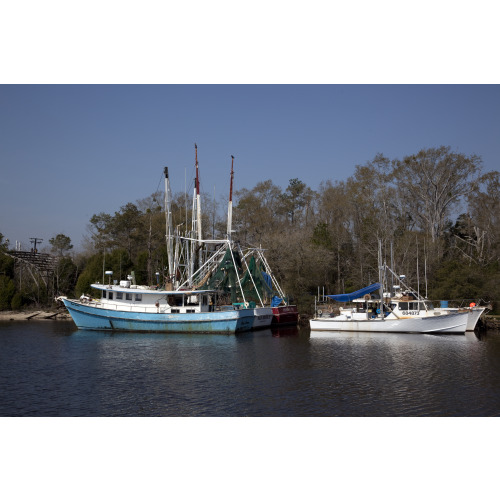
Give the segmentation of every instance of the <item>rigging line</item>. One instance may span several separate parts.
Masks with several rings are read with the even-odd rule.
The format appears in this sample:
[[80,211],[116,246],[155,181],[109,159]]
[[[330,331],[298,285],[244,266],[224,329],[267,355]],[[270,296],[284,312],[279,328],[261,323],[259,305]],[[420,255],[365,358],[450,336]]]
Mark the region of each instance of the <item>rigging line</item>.
[[[249,267],[245,259],[243,257],[243,263],[244,261],[249,276],[254,287],[262,307],[264,307],[264,304],[261,297],[249,268]],[[237,247],[241,256],[243,253],[239,244],[240,243],[237,243]]]
[[[164,171],[162,170],[156,189],[152,194],[150,198],[150,203],[148,208],[152,211],[154,210],[152,209],[158,207],[163,208],[161,204],[159,203],[158,198],[159,197],[163,195],[163,191],[160,187],[164,180]],[[152,207],[154,202],[156,203],[156,207]]]

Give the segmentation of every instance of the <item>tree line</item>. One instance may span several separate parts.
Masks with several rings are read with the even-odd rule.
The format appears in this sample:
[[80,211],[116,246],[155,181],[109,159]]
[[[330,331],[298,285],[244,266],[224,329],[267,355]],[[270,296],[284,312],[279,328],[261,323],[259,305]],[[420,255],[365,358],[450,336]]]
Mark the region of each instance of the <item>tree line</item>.
[[[319,288],[321,294],[344,293],[358,289],[378,280],[378,248],[381,241],[385,261],[397,272],[406,275],[409,284],[431,299],[489,301],[498,310],[500,295],[500,173],[495,171],[483,173],[481,157],[452,151],[450,147],[426,148],[400,159],[390,159],[381,154],[362,165],[357,165],[353,175],[342,181],[324,181],[316,191],[299,179],[291,179],[285,190],[268,180],[257,182],[253,188],[243,188],[234,192],[233,211],[233,238],[243,247],[260,247],[266,250],[267,259],[283,288],[296,302],[303,313],[310,312]],[[90,293],[90,283],[103,280],[104,269],[113,271],[113,278],[124,278],[133,270],[138,283],[156,284],[158,271],[162,276],[167,265],[165,237],[164,193],[158,192],[145,199],[126,204],[113,214],[103,213],[94,214],[89,221],[84,252],[70,255],[71,243],[64,234],[51,239],[52,253],[60,257],[53,291],[67,295]],[[4,252],[0,254],[0,309],[36,301],[33,291],[23,290],[7,257],[8,245],[0,234]],[[223,201],[216,202],[203,195],[202,208],[203,237],[207,239],[226,238],[226,223]],[[171,206],[174,227],[185,234],[191,226],[191,195],[176,193]]]

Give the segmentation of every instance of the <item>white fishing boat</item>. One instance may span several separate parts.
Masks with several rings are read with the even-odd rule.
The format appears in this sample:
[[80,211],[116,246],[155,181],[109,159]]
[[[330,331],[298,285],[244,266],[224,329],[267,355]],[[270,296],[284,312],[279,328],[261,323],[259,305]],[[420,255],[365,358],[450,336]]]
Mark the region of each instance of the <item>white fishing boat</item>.
[[379,296],[373,296],[372,293],[380,289],[380,283],[376,283],[356,292],[349,294],[326,296],[330,299],[342,302],[352,301],[352,307],[344,308],[339,308],[339,314],[328,314],[318,309],[315,318],[310,320],[311,330],[335,331],[378,332],[409,333],[465,333],[468,312],[441,313],[433,310],[431,303],[410,297],[406,298],[386,297],[381,301]]
[[[404,277],[396,275],[386,264],[379,266],[380,281],[362,289],[348,294],[326,295],[328,299],[342,303],[351,303],[351,307],[339,307],[337,313],[326,313],[321,309],[316,308],[315,317],[309,321],[311,330],[338,331],[381,332],[406,333],[465,333],[468,319],[468,311],[443,311],[434,309],[432,302],[423,298],[403,281]],[[383,292],[387,287],[387,281],[386,271],[390,272],[391,278],[396,278],[398,284],[393,285],[390,292]]]

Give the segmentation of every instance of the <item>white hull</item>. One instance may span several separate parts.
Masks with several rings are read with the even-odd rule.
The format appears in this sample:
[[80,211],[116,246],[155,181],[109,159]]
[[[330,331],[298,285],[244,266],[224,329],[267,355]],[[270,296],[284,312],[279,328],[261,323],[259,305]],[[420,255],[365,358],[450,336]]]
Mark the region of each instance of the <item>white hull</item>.
[[466,331],[474,331],[478,320],[481,315],[487,308],[476,306],[472,308],[435,308],[435,311],[445,312],[449,313],[462,312],[467,312],[467,320]]
[[468,313],[453,313],[431,317],[416,317],[401,319],[384,319],[378,318],[362,320],[347,319],[346,317],[320,318],[310,320],[310,326],[311,330],[355,332],[374,332],[397,333],[465,333],[468,317]]
[[269,328],[273,319],[273,311],[271,307],[257,307],[253,309],[254,313],[253,329]]

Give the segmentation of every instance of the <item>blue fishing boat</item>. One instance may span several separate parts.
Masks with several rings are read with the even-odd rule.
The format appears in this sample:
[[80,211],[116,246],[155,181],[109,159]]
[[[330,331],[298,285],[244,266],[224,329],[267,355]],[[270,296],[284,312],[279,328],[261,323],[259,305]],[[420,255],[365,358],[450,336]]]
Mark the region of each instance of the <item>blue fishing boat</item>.
[[181,290],[173,291],[161,290],[150,287],[132,285],[130,281],[121,281],[119,285],[91,284],[92,288],[100,290],[101,296],[98,300],[85,295],[76,300],[60,297],[78,328],[83,329],[149,332],[237,333],[252,330],[255,315],[252,309],[241,308],[237,305],[216,306],[216,292],[212,290],[195,291],[191,290]]
[[[112,270],[105,272],[110,275],[109,284],[95,283],[90,286],[99,291],[99,298],[82,295],[79,300],[59,297],[68,310],[78,328],[87,329],[122,331],[157,332],[239,333],[260,327],[265,323],[270,324],[271,316],[264,310],[248,307],[248,303],[239,304],[220,299],[219,290],[202,288],[200,283],[193,282],[195,256],[194,243],[201,245],[201,219],[197,153],[196,149],[196,181],[194,194],[192,235],[196,235],[197,240],[182,239],[188,250],[184,252],[174,246],[174,240],[178,245],[181,239],[174,235],[172,218],[170,182],[167,166],[164,170],[165,180],[165,198],[166,234],[168,264],[165,270],[165,287],[136,285],[133,275],[128,276],[126,280],[111,283]],[[185,255],[185,260],[182,266],[177,256],[181,254]]]

